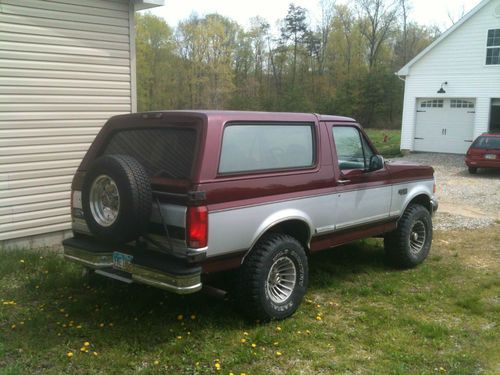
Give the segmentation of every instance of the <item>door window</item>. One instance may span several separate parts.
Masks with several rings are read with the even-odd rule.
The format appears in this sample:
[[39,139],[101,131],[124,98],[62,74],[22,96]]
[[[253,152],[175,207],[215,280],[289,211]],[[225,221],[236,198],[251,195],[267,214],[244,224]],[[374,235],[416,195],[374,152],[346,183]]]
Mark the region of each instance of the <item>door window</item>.
[[333,136],[336,149],[338,162],[340,170],[361,169],[368,169],[371,156],[374,155],[372,150],[360,132],[355,127],[341,126],[333,126]]

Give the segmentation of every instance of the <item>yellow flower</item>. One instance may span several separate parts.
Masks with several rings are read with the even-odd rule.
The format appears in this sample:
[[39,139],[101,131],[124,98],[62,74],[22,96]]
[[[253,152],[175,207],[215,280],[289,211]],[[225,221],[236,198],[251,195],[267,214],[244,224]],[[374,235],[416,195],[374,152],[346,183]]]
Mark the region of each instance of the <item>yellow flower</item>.
[[104,326],[104,323],[100,323],[99,326],[101,328],[105,327]]
[[248,332],[243,332],[244,337],[245,336],[248,336]]
[[216,370],[219,371],[221,368],[221,366],[219,362],[216,362],[215,365],[214,364]]
[[246,343],[246,339],[243,338],[239,341],[242,343]]
[[11,327],[11,329],[15,329],[16,328],[16,324],[12,324]]
[[307,332],[305,333],[310,334],[310,331],[308,330],[305,331]]
[[98,352],[94,351],[93,354],[94,356],[98,356]]
[[276,352],[276,356],[282,356],[282,352],[278,351]]
[[276,331],[280,332],[282,329],[280,326],[277,326],[276,329]]
[[179,340],[183,339],[182,338],[182,336],[177,336],[176,338]]
[[76,327],[77,329],[81,329],[83,327],[81,325],[77,325]]
[[90,346],[90,344],[87,340],[87,342],[84,342],[84,346],[86,347]]
[[62,313],[66,312],[65,311],[64,307],[63,309],[62,307],[59,311]]
[[257,345],[254,343],[251,344],[252,348],[256,348]]
[[22,259],[21,258],[20,263],[25,263],[24,259]]
[[319,321],[323,320],[322,319],[322,317],[318,315],[317,317],[316,315],[316,320]]
[[83,347],[80,348],[81,353],[82,352],[86,352],[88,349],[87,348],[83,346]]
[[155,360],[154,363],[154,365],[159,365],[160,361],[159,363],[159,360]]
[[322,306],[319,304],[317,304],[316,307],[319,308]]
[[184,317],[182,314],[179,314],[177,317],[177,319],[178,321],[182,321]]
[[231,369],[229,375],[234,375],[233,371]]
[[443,373],[446,372],[446,369],[442,367],[439,367],[439,371]]
[[193,313],[190,317],[191,320],[195,320],[196,319],[196,315],[194,314]]
[[68,358],[72,358],[74,354],[73,352],[67,352],[67,356]]
[[275,346],[279,345],[279,342],[274,342],[273,345]]
[[16,302],[12,300],[13,301],[5,301],[4,300],[3,305],[16,305]]

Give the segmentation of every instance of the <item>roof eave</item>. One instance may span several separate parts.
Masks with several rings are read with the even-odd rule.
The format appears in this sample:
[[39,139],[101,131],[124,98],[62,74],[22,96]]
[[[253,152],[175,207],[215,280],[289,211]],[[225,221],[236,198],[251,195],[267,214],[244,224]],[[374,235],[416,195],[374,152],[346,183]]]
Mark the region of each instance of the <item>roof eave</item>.
[[152,8],[162,6],[164,5],[164,0],[131,0],[134,4],[135,8],[136,11],[141,10],[149,9]]
[[419,53],[402,68],[396,73],[399,76],[405,76],[409,75],[410,70],[411,66],[417,62],[436,46],[449,35],[462,25],[464,23],[471,18],[478,12],[487,4],[492,0],[483,0],[477,5],[469,12],[457,22],[453,25],[447,30],[438,38],[426,48]]

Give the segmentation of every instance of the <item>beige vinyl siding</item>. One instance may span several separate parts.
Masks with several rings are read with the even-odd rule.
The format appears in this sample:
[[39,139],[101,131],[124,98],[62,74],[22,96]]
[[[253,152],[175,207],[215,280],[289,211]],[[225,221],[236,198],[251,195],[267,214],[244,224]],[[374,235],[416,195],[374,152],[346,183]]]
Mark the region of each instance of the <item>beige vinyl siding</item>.
[[130,1],[108,0],[1,0],[0,7],[0,241],[70,229],[70,186],[73,175],[87,149],[106,120],[111,116],[132,111],[130,35]]

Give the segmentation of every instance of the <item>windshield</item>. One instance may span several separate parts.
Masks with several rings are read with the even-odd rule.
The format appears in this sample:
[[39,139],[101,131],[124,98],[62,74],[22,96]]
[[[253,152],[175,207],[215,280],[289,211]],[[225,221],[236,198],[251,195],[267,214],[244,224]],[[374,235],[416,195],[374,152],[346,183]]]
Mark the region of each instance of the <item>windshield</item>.
[[481,136],[476,139],[472,145],[473,148],[488,149],[500,149],[500,137],[491,137]]

